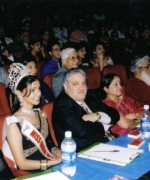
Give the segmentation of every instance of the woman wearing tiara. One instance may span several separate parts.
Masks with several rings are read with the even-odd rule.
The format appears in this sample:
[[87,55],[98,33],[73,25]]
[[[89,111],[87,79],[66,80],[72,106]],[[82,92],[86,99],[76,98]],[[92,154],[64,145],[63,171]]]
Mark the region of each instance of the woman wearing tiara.
[[[34,109],[34,106],[39,104],[41,96],[40,83],[37,77],[29,74],[27,67],[19,63],[14,63],[10,65],[9,76],[9,86],[13,93],[15,97],[13,102],[12,111],[13,112],[12,116],[6,118],[4,125],[3,131],[3,135],[4,141],[2,149],[5,157],[9,158],[9,165],[14,168],[15,167],[22,170],[26,170],[34,172],[38,170],[45,170],[49,167],[57,164],[61,162],[61,151],[56,147],[55,147],[49,132],[46,116],[42,111]],[[12,163],[11,165],[10,160]]]
[[[41,86],[41,91],[42,93],[41,100],[38,106],[36,107],[41,107],[46,103],[48,103],[54,101],[55,97],[50,87],[42,80],[40,80]],[[33,58],[35,57],[29,56],[25,56],[24,58],[20,59],[20,60],[19,64],[20,63],[27,67],[29,71],[30,75],[37,76],[37,63],[35,59]],[[13,97],[15,96],[12,96],[12,92],[8,86],[6,89],[6,95],[8,100],[8,104],[11,110],[12,110],[12,105]]]

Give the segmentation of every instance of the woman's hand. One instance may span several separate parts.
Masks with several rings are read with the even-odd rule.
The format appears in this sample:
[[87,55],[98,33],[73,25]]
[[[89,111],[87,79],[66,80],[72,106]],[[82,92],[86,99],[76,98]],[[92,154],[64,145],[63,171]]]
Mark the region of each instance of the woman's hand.
[[97,114],[98,113],[92,113],[90,114],[85,115],[81,118],[85,121],[89,121],[94,122],[98,121],[98,117],[99,118]]
[[141,117],[137,114],[139,113],[131,113],[126,115],[125,114],[125,118],[132,120],[137,119],[137,120]]
[[60,149],[54,149],[53,153],[56,157],[56,159],[54,160],[48,160],[47,164],[48,166],[48,167],[59,164],[59,162],[60,164],[62,160],[61,151]]
[[99,67],[99,64],[93,61],[93,60],[89,61],[92,63],[93,67]]
[[42,53],[44,59],[46,57],[45,53],[44,48],[42,45],[40,48],[41,53]]
[[[136,116],[137,118],[136,113],[131,113],[125,116],[122,116],[124,115],[120,114],[120,119],[117,123],[120,127],[125,129],[130,128],[135,124],[135,119],[138,123],[138,120],[134,117]],[[132,117],[132,119],[131,119],[127,118],[126,116],[130,116],[130,118]]]

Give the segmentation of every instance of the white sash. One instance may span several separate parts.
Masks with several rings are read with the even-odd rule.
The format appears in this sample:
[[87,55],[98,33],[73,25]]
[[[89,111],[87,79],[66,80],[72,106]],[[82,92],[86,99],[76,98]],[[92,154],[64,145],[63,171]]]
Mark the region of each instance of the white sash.
[[46,145],[45,140],[39,131],[30,123],[24,119],[22,119],[21,124],[21,130],[22,134],[26,136],[26,137],[32,141],[32,143],[36,145],[36,146],[39,150],[47,159],[54,160],[55,158],[55,156],[50,153]]
[[7,117],[5,123],[4,122],[3,133],[3,144],[2,148],[3,154],[7,157],[12,161],[14,162],[14,166],[16,169],[16,165],[12,154],[7,141],[6,138],[7,130],[7,126],[8,126],[13,123],[21,123],[21,131],[23,135],[24,135],[33,142],[40,152],[48,159],[54,160],[55,158],[55,156],[50,153],[46,145],[45,140],[39,131],[30,123],[26,120],[25,119],[13,116],[9,116],[11,117]]

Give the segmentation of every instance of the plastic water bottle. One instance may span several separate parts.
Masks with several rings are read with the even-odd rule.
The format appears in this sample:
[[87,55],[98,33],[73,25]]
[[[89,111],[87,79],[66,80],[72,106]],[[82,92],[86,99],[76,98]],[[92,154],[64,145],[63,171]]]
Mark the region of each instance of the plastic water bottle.
[[75,164],[76,156],[76,144],[74,140],[72,138],[72,132],[70,131],[66,131],[65,134],[65,138],[62,142],[61,144],[62,158],[62,164],[61,168],[63,173],[68,176],[74,176],[74,175],[76,171],[76,162]]
[[141,136],[142,139],[146,139],[150,138],[150,116],[149,105],[144,105],[144,109],[142,113],[141,114],[140,126]]

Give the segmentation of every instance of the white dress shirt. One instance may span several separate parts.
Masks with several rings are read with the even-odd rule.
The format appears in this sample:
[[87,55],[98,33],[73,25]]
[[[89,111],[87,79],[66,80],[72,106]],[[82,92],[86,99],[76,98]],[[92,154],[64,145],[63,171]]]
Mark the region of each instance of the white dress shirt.
[[[110,125],[111,119],[106,113],[100,111],[98,112],[101,116],[100,120],[97,122],[100,122],[103,126],[105,131],[106,131],[110,128],[111,124]],[[76,101],[81,107],[85,109],[85,112],[87,109],[89,113],[93,113],[90,109],[85,102],[81,102],[83,103]],[[84,105],[85,107],[86,108],[83,107]]]

